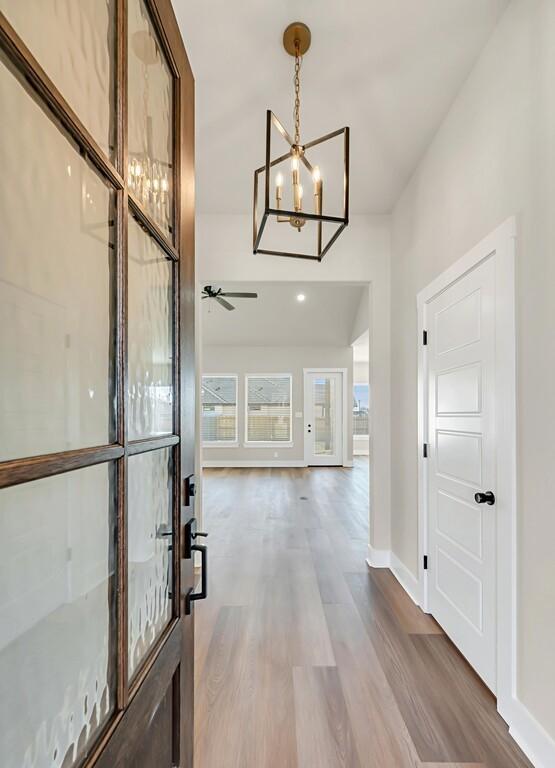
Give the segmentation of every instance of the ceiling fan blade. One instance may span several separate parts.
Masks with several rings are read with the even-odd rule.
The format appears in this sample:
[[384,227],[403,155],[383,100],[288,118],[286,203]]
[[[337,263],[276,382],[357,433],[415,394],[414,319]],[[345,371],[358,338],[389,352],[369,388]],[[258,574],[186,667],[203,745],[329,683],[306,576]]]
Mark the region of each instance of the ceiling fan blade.
[[235,307],[224,299],[223,300],[220,296],[216,296],[216,301],[228,310],[230,311],[235,309]]
[[222,296],[238,298],[258,298],[258,293],[240,292],[222,292],[220,295]]

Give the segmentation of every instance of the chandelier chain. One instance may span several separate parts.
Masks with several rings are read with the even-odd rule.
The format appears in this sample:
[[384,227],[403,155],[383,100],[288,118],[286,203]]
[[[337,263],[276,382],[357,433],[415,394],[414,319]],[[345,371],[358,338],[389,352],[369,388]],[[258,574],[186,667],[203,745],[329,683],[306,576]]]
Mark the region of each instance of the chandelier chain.
[[294,112],[294,119],[295,133],[294,140],[296,145],[300,145],[300,80],[301,58],[299,50],[299,42],[295,40],[295,47],[296,51],[295,55],[294,86],[295,91]]

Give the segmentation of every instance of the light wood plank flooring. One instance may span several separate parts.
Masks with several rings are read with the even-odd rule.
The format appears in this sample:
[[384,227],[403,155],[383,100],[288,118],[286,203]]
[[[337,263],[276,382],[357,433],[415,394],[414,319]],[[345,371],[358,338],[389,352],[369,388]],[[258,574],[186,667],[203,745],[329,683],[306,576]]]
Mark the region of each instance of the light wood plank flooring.
[[357,458],[354,468],[211,470],[205,471],[205,527],[209,532],[209,600],[196,604],[196,768],[522,768],[531,766],[511,738],[503,721],[496,713],[494,699],[435,622],[416,607],[388,571],[367,569],[367,462]]

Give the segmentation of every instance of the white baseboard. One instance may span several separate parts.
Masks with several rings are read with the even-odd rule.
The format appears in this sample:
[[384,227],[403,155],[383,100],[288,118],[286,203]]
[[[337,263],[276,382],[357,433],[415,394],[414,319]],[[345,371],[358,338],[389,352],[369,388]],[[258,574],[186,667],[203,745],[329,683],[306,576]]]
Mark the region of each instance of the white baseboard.
[[382,550],[376,549],[369,544],[368,551],[368,557],[366,561],[369,567],[376,568],[390,568],[390,550]]
[[419,586],[418,581],[410,571],[391,550],[378,550],[369,545],[369,555],[366,561],[369,567],[376,568],[388,568],[396,578],[407,593],[416,605],[420,605],[419,594]]
[[356,456],[369,456],[369,449],[367,448],[354,448],[353,451],[353,455]]
[[412,573],[392,551],[390,554],[390,569],[396,578],[416,605],[419,606],[421,602],[420,597],[419,583],[417,578]]
[[343,467],[348,468],[352,468],[354,465],[354,461],[352,460],[347,460],[343,462]]
[[[500,713],[509,725],[509,733],[528,758],[535,768],[550,768],[555,765],[555,741],[519,699],[511,698]],[[388,550],[379,550],[369,547],[368,566],[376,568],[389,568],[406,592],[416,605],[420,605],[419,582],[411,572],[394,553]]]
[[528,758],[535,768],[550,768],[555,765],[555,740],[547,733],[543,727],[533,716],[520,700],[513,698],[510,706],[509,733]]
[[307,467],[303,459],[288,459],[280,460],[276,459],[270,460],[250,460],[203,460],[202,464],[203,468],[270,468],[274,467],[278,468]]

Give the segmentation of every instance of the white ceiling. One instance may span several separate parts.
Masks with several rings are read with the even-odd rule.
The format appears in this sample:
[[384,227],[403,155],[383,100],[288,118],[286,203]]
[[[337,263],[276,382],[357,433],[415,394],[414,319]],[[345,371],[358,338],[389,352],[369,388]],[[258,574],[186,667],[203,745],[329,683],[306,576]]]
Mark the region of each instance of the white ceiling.
[[215,213],[248,213],[252,206],[252,171],[264,161],[264,113],[269,107],[291,129],[293,61],[281,46],[282,31],[291,21],[302,20],[312,29],[312,46],[302,65],[302,137],[305,141],[347,124],[351,127],[351,210],[355,213],[385,213],[391,210],[488,38],[508,0],[275,0],[271,3],[263,0],[172,0],[196,79],[197,211]]
[[[349,346],[356,313],[363,294],[367,297],[367,289],[359,285],[324,283],[264,283],[243,282],[222,284],[217,287],[232,291],[253,291],[259,294],[259,299],[228,299],[237,308],[233,311],[228,311],[212,299],[202,300],[202,317],[201,332],[203,344],[211,345],[266,346]],[[296,296],[303,292],[307,298],[302,303],[297,301]]]

